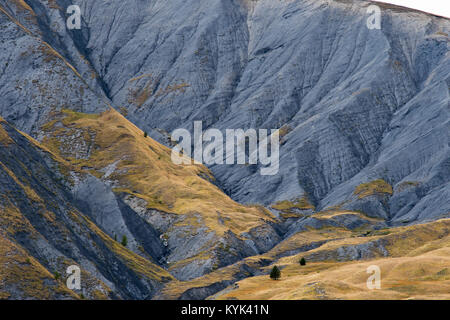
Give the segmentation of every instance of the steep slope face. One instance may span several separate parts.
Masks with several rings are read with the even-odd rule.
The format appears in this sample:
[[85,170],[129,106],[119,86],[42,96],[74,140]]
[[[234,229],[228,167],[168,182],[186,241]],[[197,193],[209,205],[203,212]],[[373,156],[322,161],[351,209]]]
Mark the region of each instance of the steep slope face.
[[[61,18],[69,2],[63,0],[41,12],[47,18],[39,20],[38,28],[59,35],[61,50],[74,61],[78,61],[74,52],[63,48],[72,46],[85,54],[107,95],[131,121],[160,141],[167,143],[171,131],[177,128],[192,128],[193,120],[202,120],[205,128],[281,128],[283,132],[279,175],[261,177],[256,166],[214,165],[211,169],[221,187],[236,200],[251,203],[273,204],[282,200],[293,200],[306,195],[319,209],[340,205],[347,209],[362,210],[395,222],[425,221],[446,215],[450,211],[448,180],[449,57],[448,52],[450,25],[448,20],[393,6],[382,5],[381,30],[367,28],[367,1],[302,0],[286,2],[270,0],[250,1],[180,1],[145,1],[107,2],[78,0],[83,16],[82,30],[72,30],[68,35],[49,22]],[[381,178],[394,187],[394,196],[357,198],[353,193],[358,186]],[[35,10],[39,9],[38,1],[29,0],[28,4]]]
[[212,175],[203,165],[178,166],[171,162],[171,150],[145,136],[143,132],[113,109],[99,115],[82,114],[67,110],[53,116],[54,120],[43,127],[43,144],[72,164],[77,172],[88,172],[93,175],[86,178],[75,177],[72,188],[75,197],[84,203],[91,217],[112,237],[127,235],[130,249],[140,254],[150,254],[162,265],[168,267],[170,272],[179,279],[190,279],[248,256],[267,251],[279,241],[279,237],[271,225],[275,221],[274,217],[267,209],[257,206],[246,207],[235,202],[210,182]]
[[[279,241],[279,237],[271,226],[274,217],[262,207],[246,207],[233,201],[206,179],[211,176],[205,167],[196,165],[183,167],[172,164],[169,149],[144,136],[141,131],[112,109],[100,115],[86,114],[65,110],[53,114],[53,121],[42,128],[43,145],[30,137],[19,132],[2,119],[0,125],[0,179],[2,183],[0,203],[0,222],[1,250],[6,254],[0,261],[2,266],[0,294],[2,298],[18,299],[23,298],[110,298],[143,299],[151,298],[165,282],[174,280],[172,275],[181,280],[192,279],[251,255],[267,251]],[[78,265],[82,271],[82,290],[73,292],[62,286],[69,265]],[[18,275],[24,273],[23,279]]]
[[[102,81],[96,79],[86,80],[95,69],[90,69],[89,63],[76,49],[78,39],[55,27],[66,22],[55,2],[29,2],[15,1],[0,4],[3,28],[8,30],[3,41],[3,52],[9,57],[2,60],[6,68],[2,74],[3,96],[1,108],[5,118],[19,128],[31,134],[74,167],[68,168],[67,191],[80,211],[91,219],[111,238],[127,237],[129,249],[161,266],[169,268],[171,273],[180,279],[189,279],[236,261],[246,256],[259,253],[269,249],[280,239],[272,227],[273,215],[265,209],[257,206],[247,207],[234,202],[212,183],[213,177],[207,169],[201,166],[178,167],[170,161],[170,150],[145,137],[143,132],[113,110],[98,115],[108,108],[109,100],[102,94]],[[152,294],[139,292],[119,292],[121,296],[144,297]],[[10,74],[10,68],[19,72]],[[35,169],[30,169],[32,176]]]
[[[106,298],[110,297],[135,298],[150,298],[162,284],[172,278],[168,272],[154,263],[152,257],[142,257],[125,248],[106,234],[78,209],[78,202],[72,197],[67,175],[72,168],[63,160],[38,144],[35,140],[20,133],[2,120],[0,127],[1,138],[0,161],[1,198],[0,203],[0,230],[2,251],[9,254],[1,257],[2,269],[2,294],[9,294],[9,298],[28,298],[63,297],[72,298],[80,296],[64,287],[60,281],[66,277],[66,269],[71,265],[80,266],[83,279],[82,290],[77,293],[89,298]],[[13,259],[16,265],[9,263],[7,259]],[[42,292],[38,289],[41,285],[46,289]],[[151,233],[147,232],[147,236],[150,242]],[[23,270],[23,278],[18,275]]]
[[[63,56],[64,52],[61,47],[67,48],[59,40],[58,35],[51,32],[46,28],[41,29],[43,16],[41,12],[36,13],[23,1],[2,1],[0,3],[0,51],[1,70],[0,75],[0,114],[4,119],[35,138],[39,136],[40,126],[49,121],[53,112],[65,108],[83,112],[100,112],[108,107],[107,100],[104,96],[96,81],[92,80],[91,72],[87,62],[76,49],[72,50],[75,57]],[[60,16],[59,23],[64,29],[65,21]]]
[[66,288],[54,278],[52,274],[40,264],[34,260],[22,249],[1,234],[0,235],[0,263],[2,267],[0,271],[0,299],[28,299],[32,298],[39,299],[70,299],[76,298],[76,295]]

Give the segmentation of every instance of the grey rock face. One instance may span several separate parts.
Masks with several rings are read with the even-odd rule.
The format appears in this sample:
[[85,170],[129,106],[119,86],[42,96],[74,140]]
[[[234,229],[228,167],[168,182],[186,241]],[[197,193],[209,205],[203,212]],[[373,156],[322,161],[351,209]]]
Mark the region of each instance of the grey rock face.
[[[92,113],[101,111],[106,109],[105,98],[95,93],[79,72],[71,69],[70,57],[64,58],[47,43],[45,39],[54,37],[43,24],[40,30],[39,27],[41,22],[37,17],[32,15],[25,9],[9,1],[0,1],[0,5],[3,9],[0,14],[0,27],[2,31],[0,37],[0,59],[1,63],[0,82],[0,113],[3,118],[21,130],[38,138],[40,127],[50,120],[52,111],[63,109],[71,109],[76,111]],[[40,3],[36,1],[32,3]]]
[[[27,4],[38,14],[35,23],[24,21],[24,25],[35,34],[42,34],[42,39],[28,35],[2,15],[3,26],[10,31],[2,33],[4,60],[10,60],[3,74],[16,74],[2,88],[2,115],[21,129],[37,136],[37,127],[53,108],[65,107],[88,112],[101,111],[108,99],[127,114],[128,118],[161,142],[166,142],[171,131],[181,127],[192,129],[193,120],[202,120],[205,128],[285,128],[281,149],[280,172],[274,176],[261,176],[254,166],[212,165],[212,169],[220,186],[236,200],[249,203],[270,204],[280,200],[297,198],[305,194],[321,209],[347,201],[356,186],[373,178],[382,178],[394,186],[406,181],[416,181],[422,186],[417,203],[409,203],[409,213],[424,196],[437,192],[433,199],[439,199],[441,206],[422,205],[431,217],[440,217],[449,212],[448,202],[440,190],[448,183],[449,81],[448,37],[450,24],[448,20],[409,10],[382,7],[381,30],[366,27],[368,1],[301,0],[287,3],[273,0],[247,1],[234,0],[194,1],[144,1],[106,2],[86,0],[73,1],[81,8],[83,20],[81,30],[67,30],[64,26],[68,1],[57,1],[60,9],[32,0]],[[27,57],[26,47],[40,48],[42,40],[47,41],[80,71],[81,78],[72,72],[62,71],[64,63],[57,58],[52,66],[38,62],[46,58],[44,53]],[[22,12],[4,1],[2,7],[19,20],[24,20]],[[395,222],[395,215],[366,203],[364,206]],[[39,85],[33,84],[34,74],[39,75]],[[389,205],[397,206],[395,196]],[[411,215],[422,220],[423,216]]]
[[321,219],[314,217],[308,217],[299,219],[290,225],[284,237],[287,238],[297,233],[306,231],[311,228],[316,229],[320,229],[326,227],[338,227],[351,230],[354,230],[358,228],[364,227],[375,230],[380,229],[386,227],[386,223],[383,221],[378,221],[374,222],[362,217],[360,217],[354,214],[343,214],[327,219]]
[[[381,177],[394,186],[408,180],[416,181],[423,186],[418,201],[428,194],[442,205],[430,206],[426,201],[420,206],[432,217],[442,216],[449,212],[448,202],[441,190],[448,181],[449,56],[448,51],[449,20],[408,10],[383,7],[381,29],[369,30],[366,25],[368,1],[301,0],[287,3],[273,0],[247,1],[193,1],[171,0],[109,2],[78,0],[83,16],[83,29],[69,32],[53,27],[50,22],[63,19],[63,10],[46,8],[38,27],[58,35],[59,42],[53,41],[75,65],[87,70],[89,65],[99,79],[89,84],[95,92],[102,91],[117,106],[124,107],[128,118],[161,142],[167,142],[167,134],[180,127],[192,129],[193,120],[202,120],[205,128],[285,128],[287,133],[283,138],[279,174],[272,177],[262,176],[252,167],[217,165],[211,166],[220,186],[236,200],[251,203],[271,204],[279,200],[296,198],[306,193],[320,209],[347,201],[356,185]],[[395,222],[398,217],[367,202],[364,206]],[[20,115],[13,116],[4,111],[8,118],[27,131],[32,129]],[[74,52],[85,54],[88,64],[84,66]],[[39,8],[37,1],[28,1],[33,8]],[[58,1],[61,8],[67,7],[68,1]],[[398,206],[394,197],[389,205]],[[9,112],[18,108],[8,105]],[[409,213],[418,202],[410,205]],[[413,214],[414,219],[425,219]]]
[[364,243],[352,245],[345,245],[336,249],[319,251],[310,253],[307,254],[305,258],[308,261],[325,261],[329,260],[344,261],[349,261],[360,260],[373,259],[377,257],[385,257],[389,256],[389,252],[386,248],[387,242],[382,239],[371,241]]
[[125,237],[127,238],[127,247],[136,253],[141,255],[146,254],[150,256],[153,261],[163,264],[161,260],[166,253],[162,242],[157,231],[140,217],[120,199],[117,199],[115,195],[105,183],[98,179],[92,176],[87,176],[83,181],[75,185],[72,192],[76,200],[82,204],[83,211],[112,238],[116,238],[119,241]]

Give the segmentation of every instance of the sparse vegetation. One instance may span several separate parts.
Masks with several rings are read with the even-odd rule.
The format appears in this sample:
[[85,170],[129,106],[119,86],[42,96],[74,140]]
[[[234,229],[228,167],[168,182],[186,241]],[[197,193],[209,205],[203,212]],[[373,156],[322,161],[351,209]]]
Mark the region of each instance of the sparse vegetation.
[[6,299],[11,298],[10,288],[13,292],[20,293],[22,297],[26,297],[32,299],[46,300],[53,299],[58,295],[68,298],[76,298],[75,294],[64,286],[61,282],[55,280],[59,276],[52,274],[37,261],[31,258],[25,250],[6,238],[0,232],[0,299]]
[[299,261],[299,263],[301,266],[305,266],[306,265],[306,261],[304,257],[302,257]]
[[392,195],[393,191],[392,186],[382,179],[378,179],[370,182],[364,183],[360,185],[355,188],[354,194],[358,196],[359,199],[374,195],[384,195],[382,194]]
[[295,211],[296,209],[303,210],[314,210],[315,208],[309,201],[306,195],[303,196],[303,197],[295,199],[296,200],[290,201],[286,200],[277,202],[276,204],[272,206],[272,208],[281,211],[285,213],[291,213]]
[[436,31],[436,35],[445,36],[445,37],[449,37],[450,36],[446,33],[442,31],[438,31],[437,33]]
[[184,82],[180,82],[182,83],[172,85],[168,85],[165,89],[161,88],[156,94],[157,97],[163,95],[169,94],[170,93],[174,93],[178,92],[183,93],[187,90],[185,89],[190,87],[190,85]]
[[283,125],[279,130],[279,138],[281,143],[285,142],[284,141],[284,137],[292,131],[292,128],[288,125]]
[[404,181],[397,185],[397,191],[400,192],[406,190],[406,189],[415,187],[419,185],[419,182],[415,181]]
[[9,136],[1,124],[4,120],[1,117],[0,120],[0,142],[3,146],[7,146],[11,143],[13,143],[12,139]]

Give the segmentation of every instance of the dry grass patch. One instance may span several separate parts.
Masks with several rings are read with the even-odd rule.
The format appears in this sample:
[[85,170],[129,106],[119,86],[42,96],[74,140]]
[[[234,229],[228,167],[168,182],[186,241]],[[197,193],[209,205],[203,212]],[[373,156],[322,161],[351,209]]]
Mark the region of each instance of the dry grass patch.
[[392,195],[393,193],[392,186],[382,179],[378,179],[370,182],[364,183],[356,187],[354,193],[360,199],[373,195],[381,194],[385,194]]
[[296,200],[290,201],[286,200],[277,202],[275,205],[272,205],[272,208],[286,213],[290,213],[294,212],[295,209],[306,210],[310,209],[313,210],[316,208],[311,204],[306,196],[303,196],[303,197],[295,199]]

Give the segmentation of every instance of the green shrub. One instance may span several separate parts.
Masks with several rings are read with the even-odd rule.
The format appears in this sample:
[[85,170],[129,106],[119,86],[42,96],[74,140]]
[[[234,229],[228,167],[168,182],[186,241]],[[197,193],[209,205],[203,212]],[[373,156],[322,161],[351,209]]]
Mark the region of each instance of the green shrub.
[[302,266],[306,265],[306,261],[304,257],[302,257],[299,261],[300,265]]
[[278,267],[276,266],[274,266],[270,274],[270,278],[274,280],[278,280],[281,276],[281,273]]
[[124,234],[122,238],[121,244],[126,247],[128,242],[127,238]]

